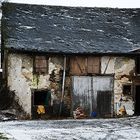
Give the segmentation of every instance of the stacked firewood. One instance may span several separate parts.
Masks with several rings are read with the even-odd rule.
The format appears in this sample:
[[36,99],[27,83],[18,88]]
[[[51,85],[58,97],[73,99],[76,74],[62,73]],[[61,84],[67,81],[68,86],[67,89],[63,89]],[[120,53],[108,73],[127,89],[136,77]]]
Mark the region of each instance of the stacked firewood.
[[126,115],[126,111],[125,106],[122,106],[119,110],[119,115],[123,115],[121,116]]
[[73,112],[74,119],[82,119],[86,118],[86,115],[84,111],[81,107],[79,107],[74,111]]

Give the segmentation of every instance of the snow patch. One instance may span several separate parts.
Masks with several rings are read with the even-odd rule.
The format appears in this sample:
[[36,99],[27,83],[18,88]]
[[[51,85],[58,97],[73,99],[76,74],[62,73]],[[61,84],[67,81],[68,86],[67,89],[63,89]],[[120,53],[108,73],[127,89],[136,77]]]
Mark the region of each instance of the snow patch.
[[26,26],[19,26],[22,28],[28,29],[32,29],[36,27]]

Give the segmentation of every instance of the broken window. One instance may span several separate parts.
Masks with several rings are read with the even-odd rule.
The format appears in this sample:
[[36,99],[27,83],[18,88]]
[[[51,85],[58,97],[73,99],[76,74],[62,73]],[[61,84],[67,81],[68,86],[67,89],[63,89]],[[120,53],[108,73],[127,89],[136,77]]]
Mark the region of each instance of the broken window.
[[70,73],[73,75],[80,75],[95,74],[99,74],[100,72],[100,57],[96,57],[90,56],[87,57],[83,56],[74,56],[76,57],[72,57],[70,60]]
[[45,73],[43,74],[48,73],[48,58],[45,56],[35,56],[34,59],[34,73],[39,73],[37,74]]
[[136,60],[136,73],[139,74],[140,74],[140,57],[137,57]]
[[123,95],[131,95],[131,85],[123,85]]

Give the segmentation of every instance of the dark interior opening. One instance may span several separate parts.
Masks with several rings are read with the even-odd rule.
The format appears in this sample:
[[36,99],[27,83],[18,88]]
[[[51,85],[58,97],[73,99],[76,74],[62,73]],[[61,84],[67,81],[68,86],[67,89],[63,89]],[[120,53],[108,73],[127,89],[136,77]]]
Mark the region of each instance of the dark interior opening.
[[123,85],[123,95],[131,95],[131,85]]
[[[33,90],[32,97],[32,118],[35,119],[49,119],[61,117],[69,117],[70,115],[70,108],[68,108],[68,106],[62,102],[62,108],[60,116],[59,117],[60,102],[57,100],[52,100],[51,97],[51,91],[49,90],[35,90],[34,92]],[[45,113],[42,114],[42,115],[38,113],[38,108],[41,104],[45,109]],[[52,103],[54,104],[51,104]]]
[[140,74],[140,57],[137,57],[136,62],[136,73],[139,74]]
[[[32,118],[35,119],[45,119],[51,116],[52,112],[51,103],[51,92],[48,90],[35,90],[34,92],[33,90],[32,97]],[[38,108],[43,108],[41,109]]]
[[140,85],[136,86],[135,100],[135,115],[140,115]]
[[42,90],[44,91],[36,91],[34,92],[33,105],[46,105],[47,106],[48,105],[50,100],[52,100],[50,98],[52,97],[49,96],[49,92],[46,90]]

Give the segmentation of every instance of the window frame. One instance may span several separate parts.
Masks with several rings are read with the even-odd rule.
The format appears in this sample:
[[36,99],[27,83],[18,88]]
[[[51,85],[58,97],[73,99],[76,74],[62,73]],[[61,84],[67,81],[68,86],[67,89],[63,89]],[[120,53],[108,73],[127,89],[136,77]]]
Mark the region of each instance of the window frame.
[[[36,74],[48,74],[49,64],[49,57],[42,55],[35,55],[33,58],[33,73]],[[36,64],[36,60],[42,61],[40,60],[44,61],[45,60],[46,62],[46,66],[44,67],[37,67]],[[46,59],[36,59],[38,58],[36,57],[41,57],[39,58],[43,57]],[[41,70],[42,68],[43,70],[43,71]],[[37,71],[37,69],[38,69],[38,70]],[[44,70],[45,70],[46,71],[44,71]]]

